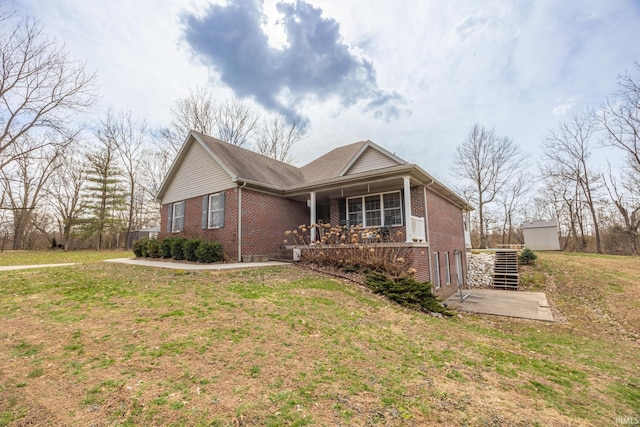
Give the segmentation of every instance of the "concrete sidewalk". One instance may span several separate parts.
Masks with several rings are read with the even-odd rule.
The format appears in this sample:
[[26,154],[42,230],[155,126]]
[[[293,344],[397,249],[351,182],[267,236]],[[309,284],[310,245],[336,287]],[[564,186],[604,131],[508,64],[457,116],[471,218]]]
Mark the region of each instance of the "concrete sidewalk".
[[119,258],[106,260],[104,262],[110,262],[127,264],[169,269],[190,270],[207,270],[212,271],[253,268],[290,265],[290,263],[272,261],[264,262],[234,263],[228,263],[224,264],[220,263],[204,264],[185,263],[141,260],[130,258]]
[[7,271],[27,269],[40,268],[58,267],[67,266],[77,265],[79,263],[61,263],[59,264],[45,264],[29,265],[7,266],[0,266],[0,271]]
[[488,289],[473,289],[470,296],[462,302],[458,293],[454,294],[445,301],[448,307],[463,311],[476,313],[528,319],[553,322],[553,316],[545,294],[540,292],[530,292]]

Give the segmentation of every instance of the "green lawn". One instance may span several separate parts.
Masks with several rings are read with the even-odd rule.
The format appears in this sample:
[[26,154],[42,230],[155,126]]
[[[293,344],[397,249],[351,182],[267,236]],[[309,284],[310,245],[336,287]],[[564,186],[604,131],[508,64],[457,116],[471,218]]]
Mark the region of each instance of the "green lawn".
[[[69,253],[69,258],[48,251],[42,255],[5,253],[0,256],[1,265],[41,262],[82,262],[76,267],[0,272],[0,425],[190,425],[214,426],[263,425],[270,426],[399,425],[547,426],[616,425],[616,419],[640,418],[640,379],[637,308],[640,279],[639,258],[540,254],[538,265],[523,272],[526,288],[545,291],[557,311],[559,322],[548,323],[488,316],[463,315],[448,319],[432,317],[396,306],[360,286],[312,274],[294,266],[231,272],[202,272],[174,271],[99,262],[110,253]],[[113,257],[126,257],[127,253],[112,253]]]
[[30,265],[39,264],[70,263],[89,263],[116,258],[128,258],[133,257],[132,251],[112,250],[106,250],[98,252],[94,250],[70,251],[55,250],[41,251],[15,251],[11,250],[9,251],[0,252],[0,266]]

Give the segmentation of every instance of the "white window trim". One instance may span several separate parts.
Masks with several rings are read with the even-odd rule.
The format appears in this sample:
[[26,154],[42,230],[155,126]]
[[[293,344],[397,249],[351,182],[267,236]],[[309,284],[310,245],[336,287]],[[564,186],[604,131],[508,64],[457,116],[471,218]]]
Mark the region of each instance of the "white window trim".
[[451,278],[450,261],[450,257],[449,252],[445,252],[445,272],[446,284],[451,284]]
[[[390,192],[376,193],[359,196],[350,197],[346,198],[345,208],[347,221],[349,221],[349,200],[357,199],[361,199],[361,211],[363,227],[385,227],[389,226],[394,227],[400,227],[404,225],[404,216],[402,200],[402,195],[400,191],[392,191]],[[400,197],[400,224],[395,224],[387,225],[384,223],[385,219],[384,210],[385,212],[384,203],[384,194],[398,194]],[[374,226],[366,224],[366,209],[365,198],[375,196],[380,196],[380,204],[381,224]]]
[[217,211],[222,213],[224,220],[224,205],[219,209],[214,210],[213,207],[212,199],[215,197],[220,197],[222,193],[217,193],[209,195],[207,215],[207,225],[208,229],[214,229],[221,228],[221,226],[212,224],[212,213]]
[[[183,201],[173,203],[172,210],[172,222],[171,233],[177,233],[181,232],[184,227],[184,208],[185,206]],[[178,209],[175,207],[179,207],[182,206],[182,210],[181,215],[177,215]],[[177,222],[181,219],[182,221],[182,227],[177,226]]]
[[434,271],[434,284],[436,289],[440,289],[441,285],[440,270],[439,259],[439,255],[438,251],[433,253]]

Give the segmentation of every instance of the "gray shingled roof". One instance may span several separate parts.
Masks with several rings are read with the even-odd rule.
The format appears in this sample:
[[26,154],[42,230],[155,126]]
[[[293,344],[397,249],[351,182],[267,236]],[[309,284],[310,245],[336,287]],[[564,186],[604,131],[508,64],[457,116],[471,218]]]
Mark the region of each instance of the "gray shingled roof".
[[246,180],[252,181],[258,183],[268,184],[273,187],[287,188],[304,180],[304,177],[300,169],[292,165],[270,158],[249,150],[225,142],[196,131],[192,131],[192,134],[196,135],[200,141],[206,145],[214,156],[218,157],[219,161],[234,175],[241,181]]
[[358,142],[339,147],[331,151],[315,160],[300,168],[304,176],[306,182],[313,182],[337,177],[340,173],[366,143],[367,141]]

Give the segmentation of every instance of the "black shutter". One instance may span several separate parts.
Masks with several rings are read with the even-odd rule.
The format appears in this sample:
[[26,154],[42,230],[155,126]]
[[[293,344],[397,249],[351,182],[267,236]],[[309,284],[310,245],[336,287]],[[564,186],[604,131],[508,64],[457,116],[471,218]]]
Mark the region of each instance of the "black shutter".
[[203,196],[202,203],[202,229],[207,229],[208,227],[208,211],[209,203],[208,205],[209,200],[209,196]]
[[340,199],[338,200],[339,208],[339,224],[340,226],[347,225],[346,208],[346,199]]
[[173,210],[173,206],[174,205],[170,204],[167,206],[168,216],[167,220],[166,231],[167,233],[171,233],[172,231],[172,222]]

